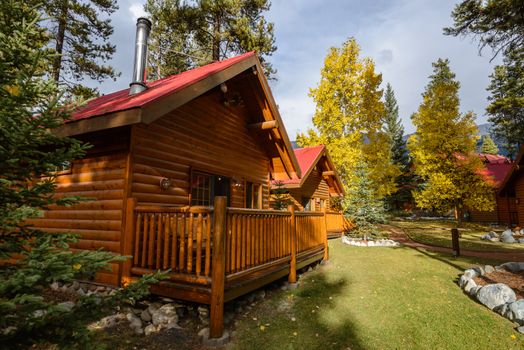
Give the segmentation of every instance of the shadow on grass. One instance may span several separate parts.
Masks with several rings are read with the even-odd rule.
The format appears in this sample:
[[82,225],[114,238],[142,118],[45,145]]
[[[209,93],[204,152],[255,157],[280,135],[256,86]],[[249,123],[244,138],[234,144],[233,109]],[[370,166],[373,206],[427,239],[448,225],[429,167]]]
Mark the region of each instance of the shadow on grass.
[[255,312],[259,320],[270,320],[270,326],[262,332],[253,325],[241,327],[234,341],[233,349],[284,349],[323,349],[370,349],[361,342],[354,321],[349,313],[340,312],[337,308],[337,304],[346,292],[350,282],[345,277],[330,282],[326,277],[325,272],[304,274],[296,290],[282,294],[275,303],[263,303]]

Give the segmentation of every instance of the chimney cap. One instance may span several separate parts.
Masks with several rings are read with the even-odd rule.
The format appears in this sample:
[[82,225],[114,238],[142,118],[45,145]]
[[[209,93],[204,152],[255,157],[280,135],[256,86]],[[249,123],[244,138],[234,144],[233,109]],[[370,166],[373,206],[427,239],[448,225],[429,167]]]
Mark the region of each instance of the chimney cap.
[[150,30],[152,26],[152,24],[151,20],[145,17],[139,17],[137,20],[137,25],[141,23],[142,23],[146,24],[149,28]]

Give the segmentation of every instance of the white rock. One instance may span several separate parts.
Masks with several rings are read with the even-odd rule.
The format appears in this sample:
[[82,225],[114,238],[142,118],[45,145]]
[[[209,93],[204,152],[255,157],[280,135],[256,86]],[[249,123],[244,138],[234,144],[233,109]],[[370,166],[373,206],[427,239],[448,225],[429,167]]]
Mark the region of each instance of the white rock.
[[129,321],[130,327],[133,331],[138,334],[142,334],[143,332],[142,326],[142,322],[140,318],[135,315],[131,312],[126,314],[126,319]]
[[158,332],[160,329],[160,327],[152,324],[150,324],[144,328],[144,334],[147,336],[151,335],[150,334]]
[[513,290],[506,285],[501,283],[500,283],[483,286],[476,294],[478,300],[483,304],[489,308],[492,309],[500,305],[513,302],[516,300],[516,296]]
[[466,284],[465,283],[464,290],[465,292],[469,293],[472,288],[477,286],[477,285],[473,279],[469,279]]
[[343,235],[342,236],[341,240],[343,244],[347,244],[350,245],[352,243],[350,239],[347,236]]
[[476,286],[471,288],[468,294],[472,297],[476,297],[477,292],[483,287],[479,286]]
[[494,267],[490,265],[485,265],[484,269],[485,273],[491,273],[495,271]]
[[505,313],[504,314],[505,317],[512,321],[518,322],[520,325],[524,325],[524,298],[509,304]]
[[155,325],[164,324],[166,325],[172,323],[177,323],[178,321],[178,315],[177,315],[175,306],[172,304],[166,304],[161,307],[153,313],[151,315],[152,319],[152,323]]
[[466,275],[461,275],[463,276],[460,276],[458,283],[460,287],[460,288],[464,288],[471,279],[471,278]]

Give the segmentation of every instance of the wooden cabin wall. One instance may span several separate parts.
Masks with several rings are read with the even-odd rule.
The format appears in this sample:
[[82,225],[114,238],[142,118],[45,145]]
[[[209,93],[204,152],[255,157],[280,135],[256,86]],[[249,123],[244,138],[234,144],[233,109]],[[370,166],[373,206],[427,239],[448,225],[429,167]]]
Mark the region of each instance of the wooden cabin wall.
[[518,221],[516,224],[520,226],[524,225],[524,176],[521,175],[516,178],[514,183],[515,189],[515,197],[510,204],[510,209],[513,203],[513,211],[517,212]]
[[329,208],[329,202],[330,198],[329,191],[329,187],[326,181],[322,178],[322,174],[321,170],[316,167],[311,172],[308,177],[304,182],[301,188],[295,189],[290,189],[289,193],[290,195],[290,199],[295,206],[299,210],[303,210],[302,201],[302,197],[311,198],[317,198],[324,199],[325,201],[326,208]]
[[[236,180],[239,185],[231,187],[231,207],[245,207],[245,181],[257,183],[263,186],[263,208],[269,208],[269,158],[247,127],[249,118],[245,109],[241,107],[226,107],[222,102],[222,94],[216,91],[204,95],[186,104],[149,125],[140,124],[133,127],[132,134],[133,171],[132,194],[140,204],[173,205],[189,205],[191,189],[190,184],[191,170],[230,177]],[[164,191],[159,188],[159,180],[164,177],[172,179],[173,183],[170,189]]]
[[[59,196],[78,196],[94,199],[81,202],[69,207],[52,206],[45,212],[42,218],[30,220],[28,223],[47,232],[75,233],[80,236],[78,243],[72,245],[72,249],[87,250],[95,250],[101,248],[116,253],[121,253],[121,242],[122,222],[126,182],[125,177],[128,155],[129,129],[123,128],[110,130],[82,137],[82,141],[87,141],[93,145],[84,158],[73,162],[70,171],[61,173],[56,177],[57,188],[55,193]],[[96,280],[101,283],[118,284],[119,264],[112,264],[112,272],[100,272],[97,276]]]

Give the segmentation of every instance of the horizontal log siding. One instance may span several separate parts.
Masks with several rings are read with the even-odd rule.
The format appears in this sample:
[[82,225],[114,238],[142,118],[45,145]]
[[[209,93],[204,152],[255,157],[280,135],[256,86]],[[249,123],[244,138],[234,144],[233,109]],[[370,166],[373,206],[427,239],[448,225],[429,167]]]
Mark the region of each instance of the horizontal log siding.
[[[134,125],[132,141],[134,159],[132,193],[141,205],[189,205],[191,170],[204,172],[236,178],[242,186],[231,186],[231,207],[244,207],[245,197],[243,184],[245,180],[261,184],[263,188],[263,208],[269,207],[268,197],[269,159],[263,149],[247,129],[248,118],[244,108],[227,108],[223,105],[219,94],[213,93],[199,97],[149,125]],[[165,192],[160,189],[159,182],[162,177],[169,177],[173,182],[171,188]]]
[[321,171],[316,167],[312,171],[308,177],[304,182],[301,188],[297,189],[291,189],[289,192],[292,203],[299,211],[304,209],[301,203],[303,197],[312,198],[320,198],[326,200],[326,207],[329,208],[329,187],[326,181],[322,178]]
[[[515,181],[514,185],[515,187],[515,194],[516,198],[512,200],[514,204],[512,210],[512,211],[516,211],[518,214],[518,221],[516,224],[521,227],[524,223],[524,176],[519,176]],[[520,202],[517,205],[516,201]],[[511,203],[510,206],[511,208]]]
[[[58,197],[71,196],[79,196],[95,199],[81,202],[69,207],[50,206],[50,210],[44,212],[43,218],[30,220],[29,223],[42,230],[53,233],[77,233],[80,237],[78,243],[72,245],[73,250],[95,250],[101,248],[116,253],[120,253],[120,242],[124,187],[124,178],[127,152],[121,150],[114,154],[106,155],[88,154],[86,158],[74,161],[70,174],[63,174],[56,177],[57,188],[56,193]],[[119,264],[111,264],[112,271],[100,272],[97,277],[98,282],[117,285]],[[101,146],[95,150],[102,150]]]

